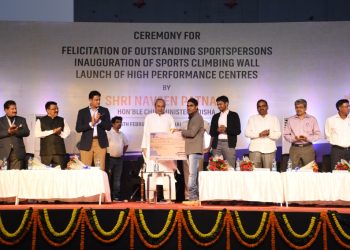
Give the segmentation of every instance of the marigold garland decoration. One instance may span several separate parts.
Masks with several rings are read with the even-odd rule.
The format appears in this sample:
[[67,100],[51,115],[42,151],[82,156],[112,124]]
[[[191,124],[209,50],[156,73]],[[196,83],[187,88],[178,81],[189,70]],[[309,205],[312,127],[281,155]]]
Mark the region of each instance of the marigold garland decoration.
[[268,213],[267,212],[263,212],[262,218],[259,226],[255,234],[251,235],[247,234],[242,225],[238,211],[234,211],[234,214],[236,222],[240,230],[240,231],[245,238],[249,239],[254,240],[259,237],[263,230],[263,229],[266,225]]
[[[327,214],[324,215],[325,224],[326,223],[327,223],[329,230],[334,237],[338,244],[342,246],[344,248],[350,249],[350,245],[349,242],[345,242],[343,241],[348,241],[347,236],[350,236],[342,229],[344,228],[340,225],[339,220],[340,217],[336,215],[336,212],[332,211]],[[332,219],[332,221],[331,220],[329,217],[333,218]],[[335,226],[333,225],[334,222]]]
[[169,211],[165,224],[163,228],[159,233],[155,234],[150,231],[144,218],[143,213],[141,209],[139,209],[137,213],[135,210],[134,222],[136,230],[136,231],[144,245],[149,248],[158,248],[162,246],[165,242],[167,242],[173,233],[177,222],[178,220],[178,216],[177,212],[174,216],[174,211],[172,210]]
[[7,231],[4,225],[0,213],[0,243],[5,245],[9,245],[9,246],[18,244],[22,239],[28,232],[31,227],[34,218],[33,215],[33,210],[34,209],[30,208],[26,210],[25,211],[22,220],[19,226],[16,231],[12,233],[8,231]]
[[[231,240],[231,231],[240,244],[247,248],[253,248],[259,246],[266,238],[271,231],[271,249],[276,250],[276,236],[281,238],[289,248],[298,249],[307,249],[311,247],[319,235],[322,226],[322,233],[323,249],[328,250],[328,235],[332,235],[341,248],[350,249],[350,223],[349,216],[340,214],[334,211],[324,212],[310,216],[310,222],[305,232],[296,232],[285,213],[263,212],[260,223],[255,232],[251,234],[247,233],[239,211],[218,211],[214,226],[207,232],[200,231],[194,219],[190,210],[169,210],[165,223],[160,232],[152,232],[143,210],[126,209],[118,211],[116,221],[112,229],[108,231],[102,226],[95,210],[76,209],[72,210],[70,219],[66,227],[60,232],[56,231],[50,219],[50,211],[46,209],[35,210],[31,208],[24,211],[21,222],[17,229],[12,232],[8,231],[3,221],[3,217],[0,210],[0,245],[13,246],[20,243],[31,229],[31,250],[36,250],[38,233],[39,231],[43,239],[49,244],[55,247],[62,247],[73,239],[76,235],[80,236],[80,250],[84,250],[86,242],[85,236],[87,227],[94,238],[105,244],[114,243],[123,235],[130,232],[130,249],[135,249],[135,240],[137,236],[144,246],[149,249],[161,248],[172,237],[176,227],[177,239],[177,250],[183,250],[183,234],[186,233],[191,240],[199,246],[209,247],[216,243],[221,237],[226,237],[226,250],[232,249]],[[126,230],[127,226],[131,230]],[[222,233],[225,228],[225,234]]]
[[312,216],[310,222],[308,229],[302,234],[299,234],[294,231],[291,226],[286,215],[287,214],[282,214],[283,221],[285,226],[287,227],[288,233],[292,234],[292,236],[299,239],[303,239],[309,237],[311,233],[315,230],[315,223],[317,219],[315,216]]
[[38,211],[36,210],[34,210],[33,213],[33,227],[32,232],[33,230],[32,235],[32,242],[31,246],[32,246],[31,250],[35,250],[36,248],[37,226]]
[[319,218],[323,218],[320,215],[318,219],[317,218],[317,223],[314,223],[313,227],[308,226],[307,234],[306,232],[307,237],[303,238],[295,238],[292,233],[291,228],[291,226],[288,227],[285,223],[283,219],[278,219],[279,216],[278,212],[277,215],[275,213],[271,212],[273,215],[272,219],[275,224],[277,231],[282,238],[287,244],[290,247],[296,249],[307,249],[313,244],[317,237],[320,231],[322,222],[323,221]]
[[[259,245],[264,241],[270,228],[271,224],[271,211],[270,214],[269,219],[266,220],[267,213],[263,212],[262,219],[258,228],[255,234],[254,235],[250,235],[245,232],[241,223],[238,212],[234,211],[236,212],[233,213],[235,218],[235,223],[232,217],[232,211],[230,214],[230,218],[229,216],[228,221],[234,234],[238,240],[240,244],[246,247],[251,248],[257,247]],[[238,230],[235,225],[236,223],[238,227]]]
[[185,213],[181,212],[182,218],[182,222],[186,232],[191,239],[193,241],[198,245],[207,247],[212,245],[213,244],[218,240],[222,233],[224,228],[225,228],[225,221],[227,220],[224,220],[226,212],[226,209],[222,210],[224,211],[219,211],[218,214],[216,221],[211,231],[207,233],[203,233],[199,231],[195,224],[193,220],[192,215],[190,210],[185,211]]
[[112,229],[111,231],[105,231],[101,226],[98,220],[96,213],[96,211],[92,209],[88,209],[90,210],[85,210],[85,220],[90,231],[94,237],[98,240],[103,243],[109,243],[117,241],[123,234],[130,221],[130,211],[129,209],[121,210],[119,213],[118,218],[116,224]]
[[56,232],[53,227],[49,219],[49,217],[48,213],[46,209],[42,210],[40,210],[39,209],[37,218],[40,231],[41,231],[42,235],[49,244],[56,247],[60,247],[64,245],[65,245],[72,240],[81,224],[83,216],[82,209],[79,209],[79,212],[75,211],[76,209],[73,210],[71,219],[67,226],[65,230],[60,233]]

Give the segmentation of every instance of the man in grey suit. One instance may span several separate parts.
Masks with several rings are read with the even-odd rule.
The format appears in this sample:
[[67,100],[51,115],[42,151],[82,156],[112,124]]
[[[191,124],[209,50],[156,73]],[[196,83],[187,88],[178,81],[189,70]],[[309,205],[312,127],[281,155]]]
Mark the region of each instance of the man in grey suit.
[[24,168],[24,162],[26,154],[23,138],[29,136],[30,132],[26,122],[26,119],[17,115],[17,109],[15,101],[9,100],[4,103],[5,116],[0,117],[0,159],[6,158],[9,164],[9,169],[19,169]]
[[200,161],[203,157],[203,149],[204,121],[202,117],[198,111],[198,102],[195,98],[190,98],[187,102],[187,111],[189,116],[189,120],[188,125],[186,130],[182,130],[182,135],[185,139],[185,151],[188,159],[189,171],[189,176],[187,185],[189,192],[189,202],[197,202],[198,198],[198,186],[197,182],[198,172]]

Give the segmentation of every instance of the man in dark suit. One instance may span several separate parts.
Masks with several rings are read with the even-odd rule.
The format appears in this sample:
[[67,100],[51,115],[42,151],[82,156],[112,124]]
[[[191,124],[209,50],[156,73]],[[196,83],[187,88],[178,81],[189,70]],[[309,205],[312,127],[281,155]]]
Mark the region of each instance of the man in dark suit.
[[89,99],[90,105],[87,107],[79,110],[77,119],[76,124],[76,130],[78,133],[82,132],[81,141],[80,139],[79,148],[82,162],[87,165],[91,166],[93,160],[95,165],[100,165],[100,167],[103,171],[105,168],[105,159],[107,147],[109,146],[106,131],[111,130],[110,114],[108,109],[104,107],[100,106],[100,101],[101,95],[98,91],[94,90],[89,93]]
[[26,119],[17,115],[17,109],[15,101],[9,100],[4,103],[5,116],[0,118],[0,159],[6,158],[9,164],[9,169],[19,169],[24,168],[24,162],[26,154],[23,138],[29,136],[30,132],[26,122]]
[[229,99],[225,96],[221,96],[216,99],[218,109],[221,112],[214,115],[211,121],[210,136],[211,134],[211,146],[213,150],[213,155],[222,155],[228,162],[230,166],[235,167],[235,149],[237,141],[237,137],[241,132],[240,120],[238,114],[228,109]]

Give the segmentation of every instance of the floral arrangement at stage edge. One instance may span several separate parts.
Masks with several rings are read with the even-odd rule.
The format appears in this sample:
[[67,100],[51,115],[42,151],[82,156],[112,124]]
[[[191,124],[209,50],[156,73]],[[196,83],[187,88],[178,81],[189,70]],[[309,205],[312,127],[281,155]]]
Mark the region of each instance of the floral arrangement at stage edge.
[[350,166],[349,162],[348,162],[345,160],[341,159],[341,161],[336,164],[335,169],[336,170],[343,170],[350,171]]
[[247,157],[243,157],[243,159],[240,163],[240,170],[243,171],[253,171],[254,169],[254,163]]
[[210,157],[209,160],[209,164],[207,168],[210,171],[227,171],[229,166],[227,162],[227,161],[224,160],[222,155],[220,156],[215,155],[214,157]]
[[82,169],[86,166],[79,160],[79,159],[77,155],[71,155],[70,158],[69,162],[67,164],[67,169],[77,170]]
[[312,167],[313,171],[314,172],[318,172],[319,170],[318,166],[316,162],[317,161],[315,161]]

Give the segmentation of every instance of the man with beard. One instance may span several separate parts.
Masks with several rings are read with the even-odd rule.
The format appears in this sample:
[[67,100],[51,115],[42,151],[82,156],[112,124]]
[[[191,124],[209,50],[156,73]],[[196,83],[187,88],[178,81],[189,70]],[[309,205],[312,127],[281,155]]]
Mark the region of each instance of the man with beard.
[[224,159],[228,162],[230,166],[235,167],[236,154],[235,149],[237,141],[237,137],[241,132],[240,120],[237,113],[229,110],[229,99],[225,96],[221,96],[216,99],[217,105],[220,112],[214,115],[211,121],[210,133],[212,142],[211,141],[211,146],[213,150],[212,154],[218,156],[222,155]]

